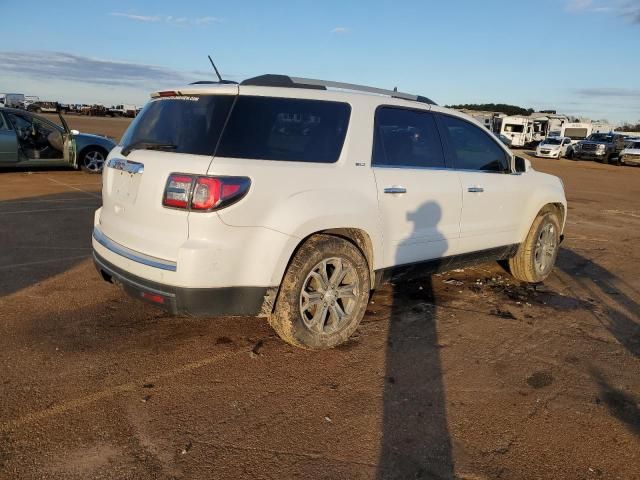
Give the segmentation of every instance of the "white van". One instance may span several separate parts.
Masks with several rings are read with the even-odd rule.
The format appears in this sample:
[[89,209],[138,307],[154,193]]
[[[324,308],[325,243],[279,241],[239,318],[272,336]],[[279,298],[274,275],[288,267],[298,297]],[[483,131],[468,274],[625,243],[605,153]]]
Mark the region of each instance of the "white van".
[[24,106],[25,98],[24,94],[8,93],[2,93],[0,96],[0,107],[13,108],[21,108]]

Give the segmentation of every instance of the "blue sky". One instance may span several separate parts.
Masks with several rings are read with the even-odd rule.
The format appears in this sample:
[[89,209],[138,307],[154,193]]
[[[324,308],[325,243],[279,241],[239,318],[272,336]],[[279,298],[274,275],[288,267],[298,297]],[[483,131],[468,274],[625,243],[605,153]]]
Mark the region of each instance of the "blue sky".
[[440,104],[499,102],[540,109],[554,108],[561,112],[615,122],[640,121],[640,0],[545,0],[351,1],[345,0],[213,1],[59,0],[34,3],[32,12],[26,13],[24,1],[0,0],[3,22],[0,49],[0,92],[17,92],[69,102],[144,103],[153,89],[170,87],[212,76],[206,55],[212,54],[224,76],[237,80],[263,73],[280,73],[371,85],[427,95]]

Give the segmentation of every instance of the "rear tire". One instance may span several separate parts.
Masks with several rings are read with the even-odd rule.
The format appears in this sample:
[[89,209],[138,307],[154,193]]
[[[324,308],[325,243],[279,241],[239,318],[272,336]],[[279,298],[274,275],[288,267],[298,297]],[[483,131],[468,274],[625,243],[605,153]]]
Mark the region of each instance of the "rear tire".
[[346,240],[329,235],[318,234],[311,237],[301,246],[294,256],[284,276],[273,313],[270,317],[269,322],[279,336],[289,344],[306,349],[318,350],[332,348],[346,341],[355,331],[364,315],[368,302],[371,284],[368,263],[358,248]]
[[509,259],[508,263],[510,274],[520,281],[531,283],[539,283],[545,280],[553,269],[559,248],[560,238],[560,222],[556,213],[547,211],[539,214],[534,221],[525,240],[520,246],[515,256]]

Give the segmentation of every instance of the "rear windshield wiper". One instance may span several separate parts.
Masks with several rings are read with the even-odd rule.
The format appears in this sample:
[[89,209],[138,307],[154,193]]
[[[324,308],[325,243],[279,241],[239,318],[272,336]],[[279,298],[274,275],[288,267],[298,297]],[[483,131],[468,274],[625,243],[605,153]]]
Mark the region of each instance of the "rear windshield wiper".
[[178,145],[167,143],[156,142],[150,141],[139,141],[126,146],[120,151],[122,155],[126,156],[133,150],[139,149],[154,150],[176,150]]

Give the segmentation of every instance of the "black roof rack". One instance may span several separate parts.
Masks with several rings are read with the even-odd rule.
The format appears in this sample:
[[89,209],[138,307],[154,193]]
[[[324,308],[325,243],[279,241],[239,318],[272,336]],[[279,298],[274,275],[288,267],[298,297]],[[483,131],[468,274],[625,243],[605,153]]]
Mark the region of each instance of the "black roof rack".
[[389,96],[393,98],[398,98],[433,105],[438,105],[427,97],[407,93],[354,84],[305,78],[295,77],[290,77],[285,75],[271,74],[266,74],[244,80],[239,85],[258,86],[293,88],[302,88],[322,90],[326,90],[330,88],[363,92]]

